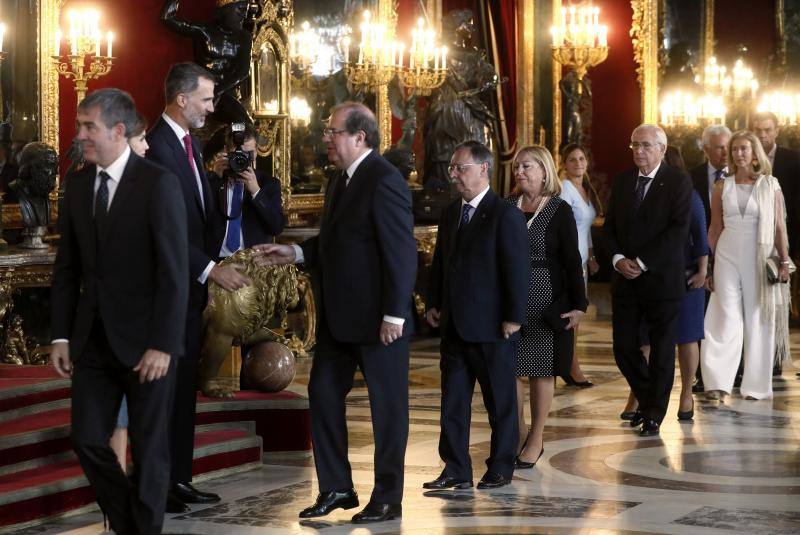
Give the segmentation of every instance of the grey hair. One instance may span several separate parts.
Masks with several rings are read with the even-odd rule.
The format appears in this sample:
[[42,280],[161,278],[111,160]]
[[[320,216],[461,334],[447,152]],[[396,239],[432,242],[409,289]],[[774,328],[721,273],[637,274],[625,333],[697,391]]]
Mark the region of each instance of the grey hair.
[[712,136],[721,136],[723,135],[729,137],[733,134],[727,126],[723,125],[715,124],[717,125],[710,125],[703,130],[702,137],[702,142],[703,146],[710,146],[710,140]]
[[132,133],[139,121],[140,116],[137,111],[133,100],[130,94],[117,88],[105,88],[94,91],[84,98],[78,106],[78,111],[87,111],[97,107],[100,111],[100,118],[104,125],[109,129],[120,123],[124,126],[126,138]]
[[475,140],[469,140],[462,143],[455,147],[453,153],[454,153],[462,149],[468,150],[474,162],[480,165],[487,162],[488,166],[487,174],[491,176],[492,171],[494,164],[494,159],[491,150],[485,145]]
[[348,134],[353,135],[362,130],[365,134],[365,143],[367,147],[374,149],[379,147],[380,143],[380,134],[376,117],[372,111],[367,106],[362,103],[351,101],[347,101],[338,104],[332,107],[330,115],[343,110],[347,113],[345,120],[344,128]]
[[178,95],[191,93],[198,89],[200,78],[206,79],[216,84],[215,76],[203,67],[191,62],[185,62],[172,65],[165,80],[165,96],[167,104],[174,102]]
[[667,136],[665,132],[660,126],[654,124],[644,123],[636,127],[633,131],[631,135],[631,142],[636,134],[641,131],[650,131],[655,133],[656,141],[665,148],[668,144],[668,140]]

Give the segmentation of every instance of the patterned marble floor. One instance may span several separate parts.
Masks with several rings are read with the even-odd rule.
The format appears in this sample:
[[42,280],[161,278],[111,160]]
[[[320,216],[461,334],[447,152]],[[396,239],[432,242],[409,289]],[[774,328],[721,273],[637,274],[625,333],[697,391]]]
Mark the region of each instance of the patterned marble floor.
[[[677,422],[677,387],[659,438],[641,438],[618,418],[627,394],[626,384],[613,363],[609,320],[586,321],[580,332],[578,353],[582,366],[597,386],[585,390],[564,386],[560,379],[546,430],[545,454],[534,469],[517,471],[512,485],[493,491],[422,492],[421,483],[437,476],[442,469],[437,454],[439,406],[438,340],[424,339],[414,342],[411,366],[411,431],[407,459],[404,519],[360,528],[348,523],[354,511],[338,511],[316,522],[298,522],[297,512],[312,502],[317,491],[312,458],[267,458],[262,470],[220,478],[200,485],[224,496],[221,504],[193,508],[191,513],[168,517],[164,532],[201,534],[342,533],[464,534],[549,533],[635,533],[702,534],[741,533],[800,534],[800,380],[790,368],[774,381],[775,399],[767,401],[747,401],[735,395],[722,404],[695,396],[695,422]],[[349,398],[350,456],[358,492],[365,500],[371,491],[372,445],[368,404],[363,381],[358,380]],[[478,394],[474,398],[471,446],[476,482],[482,474],[489,446],[489,426]],[[97,512],[60,520],[22,533],[65,533],[85,535],[104,532]],[[292,389],[304,394],[311,362],[302,362]],[[800,356],[800,330],[792,333],[793,352]]]

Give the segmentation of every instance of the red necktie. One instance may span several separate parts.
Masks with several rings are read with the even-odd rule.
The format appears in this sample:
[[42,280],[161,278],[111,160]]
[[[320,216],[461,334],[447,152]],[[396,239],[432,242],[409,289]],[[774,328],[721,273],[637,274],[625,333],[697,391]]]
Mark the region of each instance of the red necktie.
[[191,170],[196,179],[197,185],[199,192],[200,196],[201,204],[204,210],[204,200],[202,184],[196,169],[196,166],[193,155],[193,148],[190,134],[186,134],[183,138],[184,146],[186,150]]

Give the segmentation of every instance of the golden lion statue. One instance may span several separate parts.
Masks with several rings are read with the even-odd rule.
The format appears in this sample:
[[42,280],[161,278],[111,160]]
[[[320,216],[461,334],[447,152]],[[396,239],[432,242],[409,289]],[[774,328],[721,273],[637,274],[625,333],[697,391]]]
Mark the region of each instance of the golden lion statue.
[[237,264],[243,267],[242,272],[252,281],[249,286],[230,292],[210,281],[208,301],[203,314],[204,336],[198,374],[201,389],[205,395],[215,397],[231,397],[238,388],[216,384],[214,380],[232,345],[253,345],[263,341],[276,341],[287,343],[283,335],[271,329],[269,325],[273,319],[279,320],[278,327],[282,330],[287,328],[287,311],[297,305],[299,300],[297,269],[293,265],[275,266],[261,266],[253,261],[253,250],[240,250],[222,261],[220,265]]

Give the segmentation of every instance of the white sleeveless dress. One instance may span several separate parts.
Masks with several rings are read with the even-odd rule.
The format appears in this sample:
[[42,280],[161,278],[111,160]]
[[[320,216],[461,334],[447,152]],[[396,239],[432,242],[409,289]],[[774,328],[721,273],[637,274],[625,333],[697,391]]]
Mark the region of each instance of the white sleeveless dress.
[[740,390],[742,395],[761,399],[772,398],[772,367],[775,348],[775,321],[768,323],[762,319],[761,308],[758,297],[757,242],[759,211],[755,196],[752,191],[745,203],[747,189],[737,185],[733,176],[724,178],[722,201],[724,228],[719,238],[714,255],[714,269],[713,273],[714,291],[711,295],[704,322],[705,338],[701,346],[701,359],[702,375],[706,391],[717,390],[731,393],[743,348],[744,372]]

